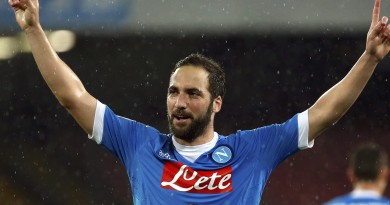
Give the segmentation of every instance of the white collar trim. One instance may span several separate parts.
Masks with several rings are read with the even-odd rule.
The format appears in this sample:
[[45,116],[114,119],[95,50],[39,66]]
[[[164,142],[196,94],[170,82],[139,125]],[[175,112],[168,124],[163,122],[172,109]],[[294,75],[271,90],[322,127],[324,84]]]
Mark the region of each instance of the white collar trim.
[[365,197],[378,198],[382,196],[378,193],[379,192],[372,190],[362,189],[356,188],[358,189],[354,189],[351,193],[352,197],[356,197],[357,198],[361,197]]
[[175,137],[172,137],[173,144],[178,153],[184,157],[184,158],[193,163],[199,156],[215,147],[216,144],[218,140],[218,133],[214,132],[214,136],[212,140],[211,141],[204,144],[193,146],[188,146],[180,144],[175,140]]

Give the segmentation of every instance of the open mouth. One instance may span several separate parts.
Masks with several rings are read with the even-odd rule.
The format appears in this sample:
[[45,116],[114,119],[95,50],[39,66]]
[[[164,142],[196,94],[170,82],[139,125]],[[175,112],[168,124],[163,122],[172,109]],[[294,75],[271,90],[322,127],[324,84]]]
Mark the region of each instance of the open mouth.
[[189,116],[177,115],[173,115],[174,121],[176,121],[178,123],[183,123],[188,121],[192,118]]
[[179,120],[184,119],[188,119],[190,117],[177,116],[174,117]]

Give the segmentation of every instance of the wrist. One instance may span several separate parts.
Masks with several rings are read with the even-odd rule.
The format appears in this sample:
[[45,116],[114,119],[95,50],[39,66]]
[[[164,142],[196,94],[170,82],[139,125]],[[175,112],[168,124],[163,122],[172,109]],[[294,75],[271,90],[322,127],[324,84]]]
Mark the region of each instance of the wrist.
[[40,24],[37,24],[33,26],[28,26],[27,28],[23,29],[24,33],[27,35],[34,34],[38,32],[43,32],[43,30]]
[[365,50],[362,56],[362,58],[364,58],[367,62],[377,64],[383,59],[380,58],[374,53],[366,51]]

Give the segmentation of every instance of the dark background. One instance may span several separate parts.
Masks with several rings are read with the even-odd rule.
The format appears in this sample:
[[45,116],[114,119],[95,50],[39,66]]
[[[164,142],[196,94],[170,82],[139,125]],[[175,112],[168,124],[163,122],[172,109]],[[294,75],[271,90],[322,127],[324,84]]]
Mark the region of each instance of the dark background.
[[[295,34],[221,35],[118,35],[104,36],[78,35],[76,47],[69,52],[60,54],[61,58],[75,71],[91,94],[110,107],[118,114],[150,125],[164,132],[168,132],[165,100],[170,72],[177,61],[191,53],[198,52],[210,56],[222,64],[227,73],[227,91],[222,110],[217,116],[215,126],[218,133],[226,135],[240,129],[250,129],[274,123],[279,123],[308,108],[328,89],[343,78],[364,51],[365,45],[365,33],[334,35],[324,33],[312,35]],[[0,112],[1,116],[0,131],[0,204],[131,204],[132,199],[129,182],[123,166],[110,154],[91,140],[60,105],[41,78],[31,54],[25,52],[10,60],[0,61]],[[357,144],[373,140],[389,150],[389,127],[390,101],[389,93],[390,63],[387,56],[379,65],[373,76],[357,101],[345,116],[335,126],[324,133],[315,141],[314,148],[300,152],[289,158],[273,172],[262,197],[262,204],[272,205],[297,204],[314,205],[322,203],[337,195],[349,192],[352,188],[345,176],[348,154]],[[390,197],[389,189],[385,194]]]

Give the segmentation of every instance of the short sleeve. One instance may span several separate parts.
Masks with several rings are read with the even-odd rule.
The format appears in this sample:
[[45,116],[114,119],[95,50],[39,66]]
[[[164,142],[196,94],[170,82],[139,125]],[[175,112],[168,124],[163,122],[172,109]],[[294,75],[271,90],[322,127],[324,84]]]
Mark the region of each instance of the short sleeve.
[[108,150],[116,156],[125,164],[131,160],[135,152],[140,149],[154,137],[158,137],[159,133],[158,131],[151,127],[127,118],[116,115],[109,107],[99,102],[98,102],[95,114],[93,132],[89,137]]
[[283,123],[266,126],[251,130],[239,131],[237,134],[239,142],[237,145],[240,151],[249,155],[254,159],[257,159],[261,167],[267,167],[272,169],[279,164],[289,156],[304,148],[310,147],[310,143],[307,142],[308,136],[308,127],[307,112],[303,112],[295,115],[291,118]]

